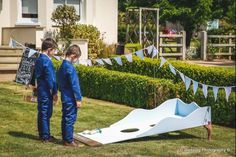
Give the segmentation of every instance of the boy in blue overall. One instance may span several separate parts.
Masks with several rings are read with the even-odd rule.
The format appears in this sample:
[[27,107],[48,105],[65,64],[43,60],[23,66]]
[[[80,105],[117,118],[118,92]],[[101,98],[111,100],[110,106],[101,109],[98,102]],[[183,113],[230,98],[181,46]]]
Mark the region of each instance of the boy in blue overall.
[[52,63],[51,58],[54,54],[57,46],[56,42],[52,39],[48,38],[43,41],[41,50],[42,52],[36,61],[35,71],[35,75],[37,82],[38,105],[38,128],[39,138],[44,142],[55,142],[55,138],[50,134],[50,119],[52,115],[53,107],[53,101],[57,101],[57,88],[55,71]]
[[81,51],[78,45],[71,45],[67,50],[65,56],[66,57],[61,66],[59,70],[59,85],[61,93],[62,109],[62,120],[61,124],[62,130],[62,137],[64,146],[80,147],[79,146],[79,145],[75,143],[73,138],[74,126],[77,116],[77,108],[81,107],[81,102],[82,98],[80,89],[79,80],[77,73],[72,63],[76,63],[81,55]]

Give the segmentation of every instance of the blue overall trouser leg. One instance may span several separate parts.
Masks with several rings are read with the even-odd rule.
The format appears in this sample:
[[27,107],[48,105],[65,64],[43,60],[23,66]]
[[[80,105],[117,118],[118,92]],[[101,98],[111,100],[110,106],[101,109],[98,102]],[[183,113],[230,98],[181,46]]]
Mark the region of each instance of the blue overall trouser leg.
[[63,112],[61,125],[62,125],[62,136],[63,140],[69,143],[71,143],[73,140],[74,125],[76,121],[77,115],[77,109],[75,105],[75,103],[69,102],[67,103],[63,103],[63,107],[62,112]]
[[53,102],[52,98],[40,98],[38,102],[38,130],[40,139],[41,139],[45,140],[50,138],[50,119],[52,115],[53,105],[52,101]]

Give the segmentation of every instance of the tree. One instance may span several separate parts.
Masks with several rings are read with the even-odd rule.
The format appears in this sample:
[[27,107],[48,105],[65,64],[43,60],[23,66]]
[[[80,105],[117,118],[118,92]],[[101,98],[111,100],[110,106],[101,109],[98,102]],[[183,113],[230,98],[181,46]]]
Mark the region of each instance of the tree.
[[56,8],[52,14],[52,18],[51,18],[54,23],[55,21],[56,26],[58,26],[60,31],[59,34],[59,38],[65,41],[66,43],[66,45],[68,45],[70,41],[73,37],[73,27],[75,27],[77,20],[78,22],[80,18],[79,17],[76,13],[74,6],[70,6],[63,4],[65,5],[60,5]]
[[160,8],[160,21],[163,22],[167,20],[170,21],[175,22],[179,21],[182,26],[183,26],[185,31],[186,31],[186,47],[190,47],[191,36],[192,38],[193,33],[198,27],[202,25],[206,25],[207,21],[209,21],[211,13],[212,0],[159,0],[161,1],[153,6]]

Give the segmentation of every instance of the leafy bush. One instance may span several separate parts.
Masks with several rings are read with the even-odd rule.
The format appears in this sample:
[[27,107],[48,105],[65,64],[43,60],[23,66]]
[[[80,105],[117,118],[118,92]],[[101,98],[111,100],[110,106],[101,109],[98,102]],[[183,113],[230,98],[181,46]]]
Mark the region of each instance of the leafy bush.
[[139,50],[143,48],[142,47],[139,43],[127,43],[126,45],[125,43],[125,48],[130,49],[134,50],[132,51],[134,52]]
[[[185,86],[182,82],[174,84],[171,80],[161,79],[155,79],[150,77],[133,74],[107,70],[103,68],[95,67],[76,66],[80,80],[82,95],[87,97],[110,101],[124,104],[135,107],[142,108],[153,108],[159,105],[163,102],[169,99],[173,98],[178,97],[187,103],[194,101],[201,106],[212,106],[212,119],[213,123],[221,124],[226,125],[235,126],[235,93],[231,93],[228,103],[225,99],[225,95],[224,91],[220,90],[218,94],[218,98],[216,103],[214,99],[212,90],[209,90],[207,99],[203,95],[203,93],[200,88],[194,96],[193,94],[191,85],[189,91],[185,92]],[[59,68],[60,62],[53,61],[57,70]]]
[[[169,60],[169,61],[174,67],[187,76],[199,82],[206,84],[218,86],[231,86],[235,84],[235,73],[230,71],[227,71],[221,68],[209,67],[202,66],[198,65],[190,64],[183,61],[179,61]],[[133,62],[129,62],[124,58],[126,57],[122,57],[123,66],[118,65],[113,59],[113,65],[111,66],[106,64],[105,66],[107,69],[125,72],[133,73],[141,75],[149,76],[150,77],[161,78],[170,79],[174,81],[175,82],[181,82],[181,80],[179,76],[177,76],[173,75],[170,71],[167,63],[166,63],[160,68],[159,69],[160,64],[160,60],[155,59],[145,58],[145,60],[140,60],[139,58],[134,56],[133,58]]]
[[95,26],[82,24],[78,24],[73,27],[73,38],[82,39],[87,39],[89,40],[88,47],[88,52],[89,58],[97,58],[101,53],[104,49],[105,45],[102,38],[100,38],[101,34],[100,32]]

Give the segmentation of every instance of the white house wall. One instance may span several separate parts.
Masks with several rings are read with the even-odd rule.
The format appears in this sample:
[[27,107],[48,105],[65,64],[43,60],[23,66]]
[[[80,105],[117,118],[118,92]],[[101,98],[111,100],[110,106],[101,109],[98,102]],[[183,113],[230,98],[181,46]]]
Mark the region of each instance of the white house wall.
[[117,43],[118,19],[118,1],[116,0],[86,0],[87,5],[86,12],[86,22],[87,24],[91,24],[97,27],[104,36],[104,41],[109,44],[116,43]]
[[[81,14],[81,23],[94,25],[100,30],[101,34],[104,34],[104,41],[108,44],[117,43],[118,19],[118,0],[81,0],[83,8]],[[0,45],[3,44],[2,39],[3,39],[2,34],[2,27],[8,27],[29,26],[31,25],[19,23],[19,17],[20,9],[19,5],[21,5],[21,0],[3,0],[2,10],[0,13]],[[54,8],[53,0],[38,0],[38,23],[34,24],[39,27],[44,28],[48,31],[53,30],[53,24],[51,20],[51,16]]]

